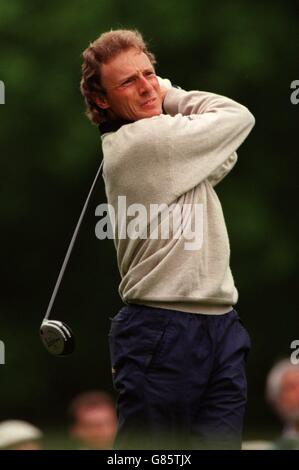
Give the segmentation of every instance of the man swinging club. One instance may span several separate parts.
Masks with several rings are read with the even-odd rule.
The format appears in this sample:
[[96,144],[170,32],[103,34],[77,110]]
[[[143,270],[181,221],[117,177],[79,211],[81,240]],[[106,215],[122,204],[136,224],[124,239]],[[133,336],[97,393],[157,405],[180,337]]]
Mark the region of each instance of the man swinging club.
[[[155,58],[148,50],[140,33],[129,30],[117,30],[104,33],[86,48],[83,54],[81,89],[87,106],[87,117],[100,128],[104,161],[103,175],[108,203],[113,206],[117,221],[114,240],[121,279],[119,291],[125,306],[113,317],[109,338],[114,386],[118,392],[118,429],[115,448],[152,449],[173,446],[179,448],[240,448],[242,427],[246,398],[245,360],[250,347],[250,339],[233,306],[237,303],[238,295],[229,266],[229,242],[221,206],[214,188],[231,170],[237,159],[236,151],[246,138],[254,124],[254,118],[247,108],[226,97],[202,91],[187,91],[173,87],[169,81],[160,79],[155,72]],[[126,196],[127,205],[140,204],[148,210],[151,204],[188,205],[191,209],[183,223],[191,229],[197,203],[203,207],[203,242],[201,248],[186,250],[184,237],[155,238],[118,237],[118,224],[125,224],[127,215],[118,213],[117,196]],[[162,217],[156,223],[162,226]]]

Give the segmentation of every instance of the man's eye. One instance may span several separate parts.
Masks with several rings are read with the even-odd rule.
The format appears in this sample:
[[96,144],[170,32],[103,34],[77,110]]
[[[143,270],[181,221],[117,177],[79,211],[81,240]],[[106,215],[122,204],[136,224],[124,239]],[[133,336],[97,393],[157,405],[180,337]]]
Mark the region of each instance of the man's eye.
[[132,81],[135,79],[131,78],[122,83],[123,86],[126,86],[134,82]]
[[155,73],[152,71],[148,71],[148,73],[147,71],[145,75],[149,77],[150,76],[155,76]]

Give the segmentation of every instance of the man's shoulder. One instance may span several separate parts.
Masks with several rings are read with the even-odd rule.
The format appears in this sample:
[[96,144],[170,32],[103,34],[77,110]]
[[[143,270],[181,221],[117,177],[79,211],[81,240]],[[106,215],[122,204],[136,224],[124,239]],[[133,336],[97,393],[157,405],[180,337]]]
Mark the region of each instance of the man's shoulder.
[[127,146],[135,145],[141,143],[144,145],[153,141],[159,138],[159,135],[163,136],[163,134],[169,126],[172,117],[161,113],[160,115],[149,118],[140,119],[140,120],[122,125],[115,131],[109,132],[102,135],[103,144],[108,137],[108,141]]

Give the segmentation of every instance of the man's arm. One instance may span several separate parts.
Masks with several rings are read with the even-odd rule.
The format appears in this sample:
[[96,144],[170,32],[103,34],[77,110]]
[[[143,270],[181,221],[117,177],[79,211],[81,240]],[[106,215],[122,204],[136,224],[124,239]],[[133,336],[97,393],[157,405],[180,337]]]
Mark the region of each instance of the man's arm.
[[231,162],[230,158],[246,138],[254,124],[254,117],[245,107],[227,98],[209,93],[193,91],[189,92],[180,89],[172,88],[167,92],[164,101],[166,111],[172,114],[163,114],[147,119],[142,119],[128,125],[124,125],[117,133],[105,134],[103,141],[103,147],[104,153],[112,155],[110,169],[106,163],[105,171],[110,171],[111,186],[115,185],[113,177],[121,189],[121,194],[126,194],[128,201],[137,199],[140,203],[164,202],[169,204],[202,182],[210,178],[211,184],[216,184],[225,174],[222,167],[226,165],[226,172],[235,160],[235,154]]
[[214,187],[232,169],[237,159],[236,151],[246,138],[253,126],[255,121],[253,116],[246,107],[226,97],[206,92],[198,91],[187,92],[181,89],[165,89],[164,110],[169,116],[165,116],[165,126],[160,127],[162,134],[152,137],[162,146],[164,154],[168,152],[171,165],[174,183],[180,195],[207,178]]
[[[232,169],[235,165],[237,161],[238,157],[236,152],[233,152],[233,154],[229,156],[225,162],[220,165],[213,173],[209,175],[208,179],[212,186],[216,186]],[[162,79],[161,77],[157,77],[160,85],[161,94],[163,102],[167,93],[172,87],[172,85],[169,79]],[[176,88],[181,88],[179,87],[173,87]]]
[[218,168],[208,176],[208,180],[214,188],[219,182],[223,180],[226,175],[230,172],[235,165],[237,161],[238,157],[236,152],[234,152],[231,156],[226,159]]

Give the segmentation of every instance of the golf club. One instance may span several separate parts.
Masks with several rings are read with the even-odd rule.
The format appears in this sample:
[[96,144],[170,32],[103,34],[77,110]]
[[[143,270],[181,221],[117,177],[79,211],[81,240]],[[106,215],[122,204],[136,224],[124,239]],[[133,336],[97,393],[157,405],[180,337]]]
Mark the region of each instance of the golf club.
[[97,180],[101,171],[104,162],[102,161],[93,182],[82,210],[80,216],[73,234],[60,271],[51,297],[47,309],[45,316],[40,327],[40,335],[42,342],[49,353],[56,356],[64,356],[72,353],[75,347],[75,342],[72,330],[63,322],[49,319],[52,308],[64,274],[68,262],[75,242],[84,216],[92,193]]

